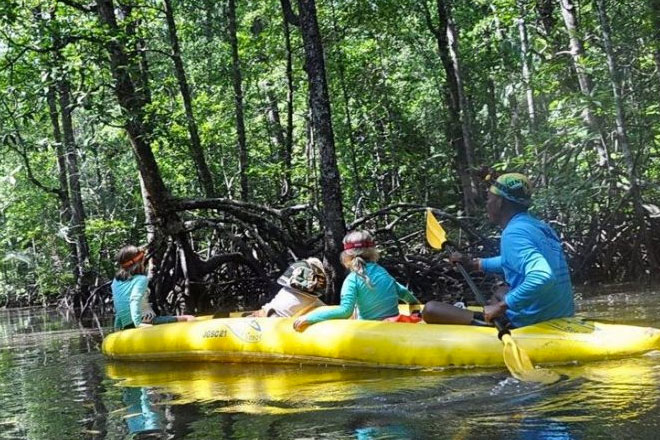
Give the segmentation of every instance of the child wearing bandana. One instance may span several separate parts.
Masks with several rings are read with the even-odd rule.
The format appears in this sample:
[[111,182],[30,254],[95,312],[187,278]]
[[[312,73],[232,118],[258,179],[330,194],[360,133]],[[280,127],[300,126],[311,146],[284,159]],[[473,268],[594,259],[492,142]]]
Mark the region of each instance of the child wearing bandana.
[[251,315],[257,317],[296,317],[308,312],[315,308],[326,305],[318,298],[325,292],[326,284],[326,275],[321,261],[317,258],[312,257],[292,263],[278,279],[277,283],[282,286],[274,298]]
[[148,279],[146,275],[145,254],[144,250],[135,246],[125,246],[118,252],[116,257],[119,267],[111,284],[115,316],[114,327],[119,330],[182,321],[194,320],[193,316],[188,315],[172,316],[156,316],[148,301]]

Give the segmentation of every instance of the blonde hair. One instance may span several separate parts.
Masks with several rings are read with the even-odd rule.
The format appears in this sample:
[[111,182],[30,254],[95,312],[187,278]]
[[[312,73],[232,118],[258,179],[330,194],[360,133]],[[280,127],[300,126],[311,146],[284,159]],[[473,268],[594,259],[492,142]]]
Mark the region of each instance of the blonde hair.
[[[344,237],[343,242],[345,249],[340,255],[340,259],[343,266],[363,278],[369,287],[372,287],[371,281],[366,273],[366,262],[376,262],[379,258],[379,254],[372,236],[368,231],[358,231],[351,232]],[[359,245],[354,247],[349,247],[352,245]],[[346,250],[347,244],[349,248]]]
[[139,256],[140,253],[144,254],[143,250],[133,245],[129,245],[120,249],[116,254],[115,259],[119,266],[119,268],[115,275],[115,278],[121,281],[125,281],[138,274],[146,274],[146,269],[144,263],[144,256],[126,267],[126,263],[129,262]]

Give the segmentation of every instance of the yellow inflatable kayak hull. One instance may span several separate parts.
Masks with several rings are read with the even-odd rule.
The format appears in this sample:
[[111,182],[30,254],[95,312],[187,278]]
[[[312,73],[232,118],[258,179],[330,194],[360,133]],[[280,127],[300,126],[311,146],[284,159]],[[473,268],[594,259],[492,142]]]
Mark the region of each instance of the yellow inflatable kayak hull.
[[[245,318],[204,319],[115,332],[104,338],[102,352],[111,359],[141,361],[201,361],[246,363],[300,363],[399,368],[435,368],[472,366],[490,367],[503,366],[502,345],[494,328],[470,326],[393,323],[377,321],[343,320],[326,321],[311,326],[302,333],[293,331],[293,318]],[[514,330],[512,336],[518,345],[526,351],[535,364],[552,364],[629,357],[660,348],[660,329],[602,323],[576,318],[564,318]]]

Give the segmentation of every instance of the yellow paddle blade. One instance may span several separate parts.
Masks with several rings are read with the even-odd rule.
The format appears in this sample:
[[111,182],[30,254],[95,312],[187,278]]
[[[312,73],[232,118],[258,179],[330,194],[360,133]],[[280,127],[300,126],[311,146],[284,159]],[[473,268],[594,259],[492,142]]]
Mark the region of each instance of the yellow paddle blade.
[[511,374],[518,380],[528,382],[535,382],[545,384],[551,384],[557,382],[560,378],[559,374],[549,369],[535,368],[526,352],[517,346],[511,335],[506,334],[501,338],[504,345],[503,350],[504,361]]
[[432,248],[437,249],[442,249],[443,244],[447,241],[446,238],[446,233],[435,217],[432,213],[431,209],[429,207],[426,214],[426,237],[429,244]]

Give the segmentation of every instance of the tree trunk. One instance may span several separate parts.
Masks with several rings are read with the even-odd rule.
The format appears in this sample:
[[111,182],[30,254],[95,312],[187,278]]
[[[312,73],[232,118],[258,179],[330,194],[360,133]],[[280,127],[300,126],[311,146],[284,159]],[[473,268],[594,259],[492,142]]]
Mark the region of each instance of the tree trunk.
[[[337,55],[336,64],[338,69],[340,85],[342,93],[344,111],[345,115],[345,120],[349,144],[350,158],[353,174],[355,190],[354,192],[355,206],[357,209],[358,201],[363,193],[361,180],[357,161],[356,144],[353,132],[353,126],[350,107],[350,98],[346,81],[344,58],[340,43],[343,39],[344,35],[340,35],[340,30],[337,21],[335,5],[335,0],[331,0],[330,4],[332,9],[332,17],[333,29],[338,40],[337,45]],[[358,213],[355,215],[359,217]]]
[[201,280],[205,273],[208,267],[196,253],[192,252],[183,223],[173,208],[170,194],[162,179],[159,168],[150,145],[152,134],[150,125],[145,122],[145,96],[136,92],[136,88],[131,75],[139,72],[139,67],[128,58],[125,46],[121,45],[120,31],[116,19],[114,6],[112,0],[96,0],[98,18],[108,34],[106,46],[109,56],[110,68],[114,82],[114,91],[125,118],[124,126],[133,149],[146,195],[147,209],[151,208],[157,228],[165,235],[171,236],[186,255],[186,263],[185,280],[186,286],[194,286],[186,290],[192,297],[190,302],[186,303],[188,306],[196,304],[201,291]]
[[[70,84],[67,74],[63,71],[55,81],[55,89],[49,91],[49,97],[50,115],[55,137],[60,137],[61,142],[58,148],[58,164],[61,168],[60,173],[60,185],[63,185],[66,175],[66,184],[62,193],[62,201],[65,197],[69,201],[68,219],[75,245],[75,269],[76,291],[80,294],[86,293],[86,287],[83,279],[89,263],[89,250],[85,230],[85,214],[80,185],[80,173],[72,119],[72,110]],[[51,36],[54,48],[53,57],[58,67],[64,68],[64,63],[59,50],[61,43],[59,34],[56,28]],[[61,130],[57,119],[56,94],[59,98],[59,106],[61,122]],[[50,9],[51,19],[55,24],[55,9]],[[60,156],[63,152],[63,161]]]
[[[470,171],[474,170],[475,164],[475,155],[472,137],[472,123],[468,100],[464,88],[464,83],[462,70],[458,48],[458,33],[455,26],[451,12],[449,0],[445,0],[445,4],[446,8],[445,13],[447,28],[447,37],[449,45],[449,52],[451,57],[456,83],[456,88],[458,95],[458,101],[461,114],[461,126],[467,163]],[[473,191],[477,188],[473,187]]]
[[377,35],[373,36],[377,44],[379,65],[383,67],[378,71],[381,78],[381,83],[384,91],[382,101],[383,111],[377,113],[373,115],[375,130],[377,134],[375,147],[376,159],[376,163],[374,176],[378,184],[378,189],[380,192],[380,199],[384,204],[389,204],[393,192],[397,186],[397,171],[394,165],[394,160],[395,154],[393,150],[397,142],[397,133],[401,132],[397,126],[397,112],[395,111],[388,93],[388,84],[387,69],[382,45]]
[[528,110],[528,115],[532,132],[534,132],[536,128],[536,114],[534,100],[534,93],[531,84],[530,56],[527,29],[525,21],[525,16],[526,16],[524,3],[518,0],[519,16],[518,21],[518,26],[520,42],[520,46],[522,65],[522,74],[526,97]]
[[380,203],[386,205],[390,205],[390,194],[392,189],[390,177],[390,160],[387,153],[386,145],[388,141],[388,134],[386,128],[386,123],[383,117],[379,115],[374,117],[375,121],[374,123],[377,134],[375,141],[374,152],[374,163],[373,176],[376,182]]
[[62,122],[62,138],[64,142],[65,158],[67,171],[71,219],[71,229],[76,245],[77,272],[76,287],[78,292],[84,292],[83,278],[89,261],[89,250],[85,234],[85,215],[80,184],[80,174],[72,120],[72,108],[70,100],[70,86],[68,80],[65,76],[58,81],[58,86],[61,118]]
[[536,9],[542,26],[541,27],[546,39],[550,40],[555,41],[552,37],[553,30],[555,25],[554,8],[555,10],[553,2],[556,0],[536,0]]
[[272,84],[268,81],[263,81],[260,85],[265,98],[265,114],[269,132],[271,136],[271,142],[276,146],[280,160],[285,160],[287,154],[285,136],[280,117],[277,99],[274,93]]
[[146,43],[143,38],[139,38],[136,44],[136,49],[138,52],[140,68],[140,89],[144,96],[147,103],[151,103],[151,92],[149,82],[149,67],[146,50]]
[[[511,115],[511,128],[513,132],[514,140],[514,154],[519,157],[522,153],[522,147],[523,141],[521,135],[520,122],[519,111],[519,107],[517,99],[514,92],[510,92],[508,99]],[[505,158],[504,151],[502,151],[502,154],[496,159],[500,160]]]
[[583,115],[585,122],[592,132],[598,136],[598,140],[593,144],[598,157],[598,165],[608,169],[611,167],[607,145],[605,138],[598,121],[593,111],[591,101],[592,82],[590,77],[586,71],[583,64],[584,51],[583,46],[578,34],[578,27],[575,8],[572,0],[559,0],[561,7],[561,12],[569,37],[572,61],[578,80],[580,91],[587,101],[587,106],[584,110]]
[[536,155],[539,160],[539,181],[541,186],[545,187],[547,182],[546,163],[546,151],[541,152],[536,141],[537,137],[538,120],[533,87],[531,81],[531,67],[532,63],[526,21],[527,16],[525,2],[518,0],[517,2],[519,14],[517,21],[520,43],[520,50],[522,69],[522,75],[525,92],[528,116],[530,127],[529,131],[532,144]]
[[[294,96],[293,73],[292,50],[291,45],[289,24],[283,10],[283,28],[285,40],[286,71],[287,93],[287,104],[286,134],[285,138],[286,144],[286,154],[284,163],[287,183],[291,181],[292,167],[293,141],[293,128]],[[290,194],[290,187],[287,194]]]
[[203,25],[204,27],[205,47],[204,49],[206,61],[206,70],[207,76],[206,78],[207,86],[213,85],[213,59],[215,47],[213,45],[214,29],[213,24],[215,20],[213,14],[216,3],[215,0],[204,0],[204,21]]
[[[309,192],[309,202],[310,206],[315,206],[318,202],[319,199],[318,194],[319,190],[318,183],[317,150],[314,148],[315,142],[314,132],[312,128],[312,124],[311,105],[308,104],[308,110],[305,119],[305,128],[306,138],[305,147],[306,169],[309,170],[305,175],[305,186],[312,189]],[[313,229],[313,219],[309,218],[308,221],[307,231],[309,235]]]
[[[143,97],[146,103],[151,103],[151,92],[149,86],[149,68],[146,50],[146,43],[142,37],[139,37],[134,40],[134,44],[133,48],[135,55],[139,61],[139,74],[132,79],[137,84],[136,89]],[[125,28],[128,35],[138,35],[139,20],[133,17],[134,4],[120,4],[121,11],[127,23]]]
[[136,92],[130,73],[140,69],[130,62],[124,47],[120,43],[119,32],[112,0],[97,0],[97,13],[102,24],[107,28],[110,37],[106,45],[109,55],[111,73],[115,82],[114,86],[115,94],[120,106],[127,117],[124,125],[135,154],[137,164],[155,214],[164,229],[170,233],[175,234],[181,231],[182,225],[178,216],[172,214],[169,208],[170,194],[162,179],[158,165],[151,149],[150,142],[152,134],[150,127],[145,124],[144,96]]
[[653,38],[654,53],[654,59],[656,66],[656,73],[660,80],[660,0],[649,0],[649,5],[651,16],[651,21],[653,25],[654,34],[652,38]]
[[291,175],[290,171],[291,165],[291,156],[289,152],[284,130],[282,126],[277,100],[272,85],[269,81],[264,81],[259,84],[266,98],[265,107],[265,114],[268,131],[270,135],[272,144],[276,146],[277,150],[278,160],[282,166],[282,189],[280,195],[284,201],[289,198],[291,187]]
[[[58,172],[58,182],[57,195],[59,200],[60,224],[72,225],[71,204],[69,192],[69,180],[67,168],[66,153],[60,123],[60,118],[58,108],[58,95],[57,82],[53,79],[52,74],[57,63],[61,63],[61,57],[58,50],[54,50],[45,61],[46,67],[45,75],[47,87],[46,92],[46,97],[53,134]],[[81,287],[82,283],[80,277],[80,267],[78,263],[78,247],[76,241],[66,240],[69,248],[69,260],[76,285]],[[39,34],[44,38],[50,38],[54,47],[58,47],[60,42],[58,31],[54,30],[48,35],[42,32]],[[38,8],[33,13],[37,21],[46,23],[45,17]],[[49,11],[51,26],[55,23],[56,17],[55,8],[51,7]],[[39,28],[40,30],[50,27],[47,25]]]
[[190,146],[189,150],[194,162],[200,184],[204,191],[206,196],[210,198],[215,197],[215,192],[212,174],[207,164],[199,135],[196,121],[193,112],[191,94],[183,64],[171,0],[163,0],[172,52],[172,59],[174,63],[175,73],[182,97],[190,139]]
[[[496,80],[498,65],[503,66],[501,59],[489,66],[488,77],[486,85],[487,127],[487,138],[484,146],[484,150],[486,145],[490,148],[489,152],[484,151],[484,156],[488,158],[493,157],[493,152],[500,151],[500,138],[498,134]],[[503,41],[505,38],[501,28],[501,23],[498,17],[499,14],[496,5],[491,3],[490,8],[493,17],[494,31],[495,39],[489,31],[488,35],[489,41],[486,43],[487,59],[496,59],[500,58],[494,49],[499,45],[499,41]]]
[[[147,234],[147,243],[156,243],[162,238],[158,225],[157,219],[145,185],[141,175],[138,175],[145,217],[145,226]],[[160,253],[155,253],[149,261],[148,271],[149,279],[153,280],[160,264],[161,258]]]
[[60,210],[60,221],[68,224],[71,220],[69,195],[68,186],[68,180],[64,147],[61,132],[59,118],[59,113],[57,109],[57,103],[56,90],[54,85],[49,85],[46,92],[46,98],[49,109],[49,114],[53,130],[57,159],[59,188]]
[[[51,84],[48,87],[46,95],[56,148],[58,171],[60,210],[60,222],[67,224],[71,224],[71,205],[68,186],[68,175],[64,148],[59,119],[59,113],[57,109],[57,99],[55,86]],[[67,240],[70,252],[70,262],[77,285],[79,284],[78,279],[79,275],[78,260],[78,248],[75,242],[71,242]]]
[[228,31],[232,54],[232,74],[235,102],[235,110],[238,148],[239,164],[240,188],[240,196],[243,201],[247,201],[249,196],[247,174],[248,158],[244,120],[243,107],[242,82],[238,50],[236,10],[235,0],[228,0]]
[[330,299],[335,302],[339,299],[340,284],[343,272],[339,257],[342,250],[342,241],[346,231],[343,215],[342,196],[339,172],[336,157],[329,96],[326,75],[322,42],[317,20],[315,0],[298,0],[301,30],[304,45],[305,59],[305,67],[308,77],[313,134],[320,153],[321,188],[323,207],[325,257],[329,271],[329,287]]
[[487,82],[486,101],[488,119],[487,117],[488,125],[488,138],[490,146],[496,146],[498,143],[498,138],[497,129],[498,125],[497,120],[497,108],[496,85],[493,75],[489,75]]
[[456,153],[456,161],[455,168],[459,177],[464,207],[466,214],[473,213],[476,209],[476,200],[475,187],[470,169],[473,164],[472,160],[473,156],[469,130],[463,122],[462,110],[465,106],[462,101],[456,70],[457,63],[453,60],[458,60],[456,49],[451,47],[456,41],[455,31],[449,20],[449,10],[442,0],[437,0],[438,18],[438,26],[433,25],[431,14],[426,4],[423,4],[428,27],[436,39],[439,54],[445,72],[446,82],[446,88],[445,99],[448,110],[448,123],[446,127],[447,138]]
[[[635,164],[628,140],[622,93],[621,78],[611,39],[611,30],[604,0],[595,0],[596,6],[601,27],[603,45],[605,50],[616,112],[616,127],[617,137],[625,160],[628,173],[628,179],[631,184],[631,196],[637,220],[640,228],[641,238],[647,249],[649,263],[654,273],[658,268],[658,262],[654,253],[654,247],[646,226],[646,217],[642,202]],[[640,256],[640,262],[644,258]]]
[[595,0],[597,12],[601,27],[602,40],[606,56],[610,79],[614,99],[616,118],[615,116],[617,137],[622,150],[631,181],[634,185],[637,179],[634,176],[634,162],[628,140],[624,114],[621,85],[620,74],[615,57],[611,39],[611,31],[606,11],[606,7],[603,0]]

